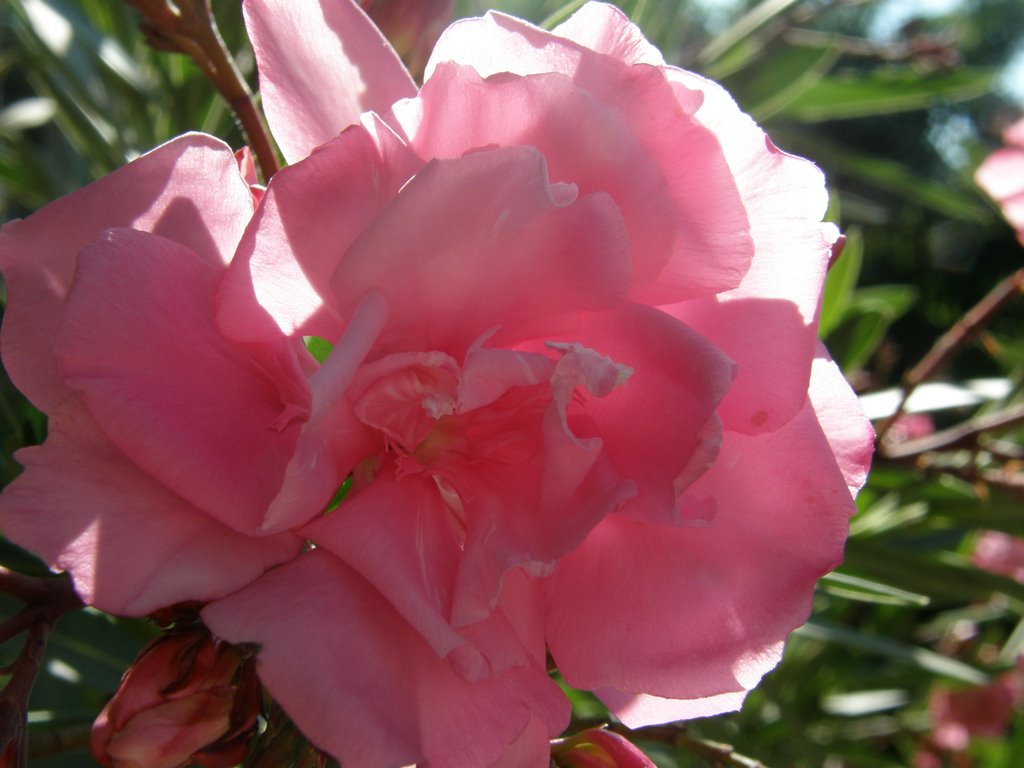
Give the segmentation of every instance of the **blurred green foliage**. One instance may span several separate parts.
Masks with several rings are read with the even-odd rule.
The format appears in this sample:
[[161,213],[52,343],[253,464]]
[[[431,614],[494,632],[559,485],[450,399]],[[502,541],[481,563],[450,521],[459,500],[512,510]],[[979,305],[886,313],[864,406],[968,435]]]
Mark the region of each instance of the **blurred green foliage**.
[[[772,0],[724,3],[624,0],[618,3],[664,52],[669,62],[718,78],[786,151],[811,157],[827,172],[833,201],[830,215],[848,234],[846,250],[830,274],[821,318],[823,337],[851,380],[863,392],[891,386],[998,279],[1017,268],[1024,252],[991,203],[973,186],[970,175],[1020,109],[993,88],[1002,69],[1024,43],[1024,5],[1017,0],[963,0],[945,15],[911,19],[885,37],[876,28],[893,3],[850,0]],[[819,584],[813,618],[789,643],[783,664],[762,683],[738,714],[692,722],[684,730],[641,732],[636,738],[663,768],[702,766],[716,753],[721,764],[835,768],[908,765],[929,734],[926,700],[934,686],[974,686],[1013,666],[1024,644],[1024,585],[974,568],[968,556],[978,531],[991,528],[1024,537],[1020,484],[993,481],[992,470],[1024,460],[1019,432],[1010,430],[996,442],[944,453],[940,464],[879,460],[860,501],[844,566]],[[243,142],[230,113],[191,61],[149,49],[128,5],[110,0],[15,0],[0,4],[0,221],[22,216],[186,130],[210,131],[237,147]],[[84,610],[59,622],[32,703],[33,767],[87,766],[88,725],[116,686],[121,672],[155,629]],[[981,405],[984,413],[1019,403],[1024,347],[1016,336],[1024,310],[1013,305],[942,373],[954,383],[981,375],[1004,379],[1009,394]],[[18,447],[42,441],[45,422],[4,378],[0,385],[0,480],[7,482],[19,471],[10,454]],[[493,7],[552,27],[577,4],[559,0],[458,0],[457,14],[471,15]],[[971,743],[969,765],[1010,768],[1024,751],[1024,718],[1005,739]],[[255,90],[254,68],[236,0],[212,0],[225,38]],[[608,715],[590,695],[572,692],[577,725],[608,721]],[[42,571],[41,563],[0,541],[0,563],[27,572]],[[939,426],[972,417],[972,408],[942,408],[934,416]],[[0,664],[9,663],[20,646],[18,637],[0,647]],[[0,611],[13,611],[14,602],[0,595]]]

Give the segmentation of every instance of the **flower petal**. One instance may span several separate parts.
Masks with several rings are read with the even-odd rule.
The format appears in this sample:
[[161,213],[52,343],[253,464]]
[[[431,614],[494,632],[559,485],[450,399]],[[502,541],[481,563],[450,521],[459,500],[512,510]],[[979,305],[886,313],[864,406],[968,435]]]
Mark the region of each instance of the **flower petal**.
[[775,431],[795,416],[806,402],[812,359],[818,343],[816,325],[805,323],[794,303],[778,299],[745,297],[737,293],[733,300],[703,299],[662,307],[664,311],[682,321],[708,338],[712,343],[736,362],[736,379],[718,409],[724,428],[749,434]]
[[[1024,141],[1017,140],[1015,146],[1004,147],[995,151],[984,160],[975,173],[974,180],[999,206],[1008,223],[1018,232],[1018,238],[1024,243]],[[1013,127],[1016,134],[1024,134],[1024,119]],[[1008,133],[1006,138],[1009,142],[1014,135]]]
[[[669,302],[735,288],[749,267],[753,249],[743,202],[716,135],[693,116],[703,100],[700,91],[674,86],[668,79],[670,68],[625,62],[503,14],[491,12],[481,18],[458,21],[441,36],[428,67],[426,88],[448,61],[470,66],[483,78],[509,79],[507,73],[534,77],[560,73],[592,99],[627,122],[630,131],[662,176],[672,207],[667,215],[674,234],[670,248],[655,254],[636,249],[637,275],[632,296],[654,302]],[[628,187],[612,175],[614,187],[608,190],[617,201],[616,191]],[[637,38],[638,30],[621,28],[614,35]],[[575,182],[576,178],[552,173],[560,181]],[[630,235],[643,233],[642,225],[630,227]],[[492,128],[501,131],[501,121],[491,120]],[[614,155],[619,149],[604,150]]]
[[575,409],[569,406],[582,391],[593,397],[603,397],[624,378],[624,366],[580,345],[560,345],[563,356],[553,367],[550,384],[531,387],[514,387],[487,407],[446,417],[414,456],[419,467],[433,476],[452,500],[453,513],[465,530],[464,551],[460,561],[452,607],[452,623],[459,628],[488,618],[502,591],[504,576],[519,565],[532,575],[547,575],[558,559],[578,545],[595,525],[636,493],[633,483],[620,477],[603,452],[601,438],[579,437],[574,433]]
[[875,431],[865,416],[859,400],[850,387],[839,368],[832,360],[824,346],[819,341],[817,354],[812,365],[809,396],[810,402],[852,495],[855,496],[866,481],[874,448]]
[[449,514],[433,481],[426,477],[415,475],[398,478],[392,466],[385,466],[370,485],[344,501],[336,510],[301,529],[301,534],[346,563],[381,592],[391,604],[428,642],[439,657],[445,657],[467,641],[450,626],[451,594],[460,547],[449,520]]
[[[401,104],[396,114],[413,148],[423,157],[460,157],[469,149],[496,146],[532,145],[544,155],[551,178],[576,185],[581,197],[596,191],[610,194],[622,214],[629,240],[634,286],[650,283],[666,264],[677,236],[671,192],[661,170],[624,115],[608,108],[563,74],[549,73],[523,77],[497,75],[485,80],[470,67],[443,61],[424,86],[418,99]],[[643,81],[632,83],[634,90],[663,88],[665,99],[673,99],[668,86],[657,72],[647,68],[637,74],[647,74]]]
[[379,30],[353,0],[244,0],[246,26],[256,54],[262,100],[271,129],[287,161],[293,163],[310,154],[314,148],[326,142],[350,125],[357,123],[362,112],[373,111],[386,115],[391,104],[399,99],[415,95],[416,87],[398,56]]
[[234,345],[220,336],[213,322],[213,297],[222,269],[215,268],[181,245],[154,235],[128,230],[111,230],[82,252],[57,339],[56,353],[67,384],[83,393],[87,408],[107,435],[129,458],[188,501],[237,531],[258,529],[267,505],[277,495],[302,423],[309,416],[310,393],[290,347],[282,339],[275,345]]
[[379,343],[381,352],[438,350],[459,359],[479,336],[499,325],[493,340],[495,346],[572,322],[581,309],[601,309],[620,300],[629,282],[628,253],[620,216],[608,197],[595,194],[575,202],[565,198],[566,189],[549,184],[542,155],[530,146],[478,151],[457,159],[434,161],[407,184],[341,259],[331,285],[342,313],[347,315],[368,290],[377,289],[386,297],[392,310]]
[[[603,522],[579,549],[560,561],[549,593],[547,638],[553,655],[569,685],[592,690],[610,688],[625,694],[649,694],[659,698],[693,700],[693,716],[714,714],[737,703],[737,695],[753,687],[778,661],[785,636],[808,617],[814,581],[840,561],[849,517],[854,509],[849,490],[809,404],[777,433],[755,436],[726,432],[718,460],[686,493],[693,503],[709,500],[718,507],[712,526],[667,528],[647,525],[613,515]],[[647,724],[642,715],[634,714],[632,724]],[[609,703],[626,705],[624,698],[608,697]]]
[[127,227],[154,232],[186,245],[211,264],[227,264],[253,210],[252,198],[230,149],[218,139],[200,134],[188,134],[171,141],[92,184],[54,202],[24,220],[9,223],[0,230],[0,266],[9,291],[2,332],[4,364],[13,382],[41,409],[47,412],[69,394],[57,371],[50,349],[80,250],[104,230],[113,227]]
[[818,307],[828,262],[839,231],[833,225],[820,222],[828,203],[823,174],[810,162],[787,154],[776,148],[749,116],[742,113],[729,95],[719,85],[682,70],[667,68],[668,78],[681,93],[700,92],[704,99],[695,117],[717,135],[732,175],[741,191],[755,253],[739,287],[718,297],[664,308],[709,338],[738,363],[737,381],[719,409],[725,428],[752,434],[776,429],[797,414],[804,403],[817,337]]
[[316,335],[335,342],[343,328],[342,320],[332,311],[329,281],[345,251],[422,163],[376,116],[369,115],[358,125],[350,127],[302,161],[279,171],[274,177],[241,242],[218,294],[217,322],[226,335],[239,341],[265,341],[278,338],[282,333],[289,336]]
[[753,259],[734,295],[738,297],[772,298],[794,302],[806,325],[815,323],[827,266],[839,233],[833,224],[821,222],[828,204],[824,175],[812,162],[788,154],[776,147],[751,118],[742,112],[728,93],[719,85],[692,73],[670,67],[664,71],[681,99],[695,92],[703,97],[695,118],[716,136],[728,166],[727,173],[734,179],[749,221],[749,231],[754,250]]
[[238,534],[199,511],[139,469],[112,445],[74,397],[51,415],[49,437],[43,446],[24,449],[16,455],[26,469],[0,496],[0,526],[9,539],[39,554],[52,567],[70,572],[75,588],[87,603],[105,611],[121,615],[141,615],[184,600],[210,600],[233,592],[273,565],[290,559],[300,552],[303,541],[289,533],[257,538]]
[[437,768],[462,768],[489,765],[498,761],[537,717],[547,726],[548,737],[555,735],[568,723],[568,704],[540,665],[529,664],[474,682],[462,678],[395,612],[386,599],[349,567],[324,550],[317,549],[273,571],[240,592],[210,605],[203,612],[204,620],[216,634],[232,642],[255,642],[261,646],[258,669],[261,680],[312,742],[338,759],[347,768],[375,768],[382,765],[428,764]]
[[[670,699],[644,694],[636,694],[624,693],[611,688],[604,688],[594,692],[624,725],[631,728],[639,728],[644,726],[692,719],[709,715],[737,711],[741,708],[748,692],[747,690],[691,699]],[[773,661],[769,660],[768,664],[773,667],[781,659],[782,649],[780,645]]]
[[587,398],[584,411],[593,422],[592,430],[604,440],[604,450],[619,474],[637,485],[637,496],[629,502],[624,511],[634,518],[662,524],[680,523],[679,496],[714,460],[719,445],[715,407],[729,389],[735,370],[730,360],[706,340],[667,314],[639,304],[624,304],[620,309],[590,315],[575,334],[576,339],[634,370],[628,381],[618,390],[603,398]]
[[646,39],[640,31],[619,8],[606,3],[588,2],[564,22],[554,28],[553,34],[573,41],[585,47],[629,64],[645,64],[660,66],[665,64],[662,53]]

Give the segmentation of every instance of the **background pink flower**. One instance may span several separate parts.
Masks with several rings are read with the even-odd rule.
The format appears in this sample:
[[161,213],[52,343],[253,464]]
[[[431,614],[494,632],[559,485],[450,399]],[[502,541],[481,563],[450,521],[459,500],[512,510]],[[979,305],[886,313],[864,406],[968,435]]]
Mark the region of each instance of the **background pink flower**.
[[1024,243],[1024,120],[1020,120],[1004,132],[1004,139],[1007,146],[995,151],[980,165],[975,174],[975,181],[999,206],[1005,218],[1018,233],[1018,238]]
[[1008,576],[1024,584],[1024,540],[998,531],[984,531],[975,542],[974,550],[971,556],[971,562],[979,568]]
[[929,701],[929,708],[933,721],[933,741],[941,748],[954,751],[965,750],[972,737],[996,738],[1002,735],[1008,727],[1020,694],[1020,681],[1015,673],[1011,672],[990,684],[956,691],[938,689],[933,692]]

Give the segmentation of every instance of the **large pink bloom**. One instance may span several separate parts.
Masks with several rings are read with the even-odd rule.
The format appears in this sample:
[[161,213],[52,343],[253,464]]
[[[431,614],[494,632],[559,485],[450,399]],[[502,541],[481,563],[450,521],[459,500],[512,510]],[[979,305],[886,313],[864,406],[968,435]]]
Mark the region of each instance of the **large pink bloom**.
[[[108,611],[142,613],[182,599],[212,600],[203,618],[222,639],[260,644],[259,676],[311,740],[350,767],[428,763],[432,766],[546,766],[549,740],[567,725],[568,706],[545,669],[548,650],[569,684],[593,690],[630,726],[732,710],[778,660],[786,634],[808,616],[813,581],[840,561],[853,492],[864,482],[872,433],[843,377],[816,340],[818,301],[836,229],[820,222],[827,200],[817,168],[782,152],[712,83],[672,67],[614,7],[590,3],[551,34],[499,13],[456,23],[438,41],[420,91],[353,0],[249,0],[245,6],[269,122],[291,166],[276,174],[257,207],[221,149],[224,180],[212,185],[204,165],[182,186],[168,146],[4,232],[0,262],[12,286],[4,356],[19,385],[53,416],[51,438],[23,454],[27,469],[0,501],[0,521],[13,538],[71,573],[83,597]],[[168,191],[138,196],[149,218],[115,217],[106,184],[123,194],[163,183]],[[320,366],[301,347],[312,335],[334,344]],[[348,476],[353,486],[337,510],[322,512]],[[81,224],[74,238],[55,224],[58,211]],[[55,282],[35,258],[39,251],[54,252]]]
[[975,172],[975,181],[999,206],[1005,218],[1018,234],[1018,238],[1024,244],[1024,118],[1005,131],[1004,138],[1006,145],[988,156]]

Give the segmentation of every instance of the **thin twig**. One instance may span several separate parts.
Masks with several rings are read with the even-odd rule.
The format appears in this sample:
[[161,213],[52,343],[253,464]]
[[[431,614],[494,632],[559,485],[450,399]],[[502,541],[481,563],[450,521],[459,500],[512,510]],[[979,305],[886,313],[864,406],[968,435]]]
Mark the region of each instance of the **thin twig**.
[[42,579],[15,572],[0,565],[0,591],[18,598],[25,602],[46,600],[51,594],[51,590],[45,583],[48,579]]
[[1024,269],[1020,269],[996,285],[979,303],[972,308],[945,333],[937,341],[925,357],[904,376],[902,397],[894,413],[880,425],[877,431],[876,444],[880,446],[893,425],[903,413],[909,399],[916,387],[927,380],[943,367],[958,349],[975,337],[1016,295],[1024,290]]
[[974,445],[983,434],[1013,427],[1024,424],[1024,405],[1018,405],[995,413],[975,417],[947,429],[922,437],[894,444],[883,444],[879,449],[882,456],[891,459],[906,459],[928,452],[951,449]]
[[763,763],[756,759],[735,752],[731,745],[705,739],[690,735],[685,728],[675,725],[654,726],[631,730],[615,724],[609,726],[610,729],[632,740],[636,739],[660,742],[692,753],[706,761],[715,768],[768,768]]
[[931,477],[946,475],[953,476],[968,482],[976,486],[981,485],[977,490],[984,492],[984,486],[994,486],[1010,493],[1016,494],[1018,498],[1024,493],[1024,474],[1008,470],[1004,468],[979,468],[973,465],[959,467],[943,466],[925,466],[921,468]]
[[27,717],[29,696],[43,661],[47,637],[55,622],[66,612],[82,607],[82,602],[75,593],[68,577],[31,577],[0,567],[0,589],[27,602],[23,609],[0,625],[0,635],[6,640],[22,631],[26,631],[26,639],[17,659],[6,671],[10,676],[0,695],[0,766],[7,768],[26,768],[28,759],[27,742]]
[[150,43],[157,48],[186,54],[197,64],[232,109],[239,122],[266,183],[280,168],[268,134],[254,100],[252,93],[237,67],[223,40],[210,6],[210,0],[176,0],[173,8],[164,0],[125,0],[144,15],[143,28]]

